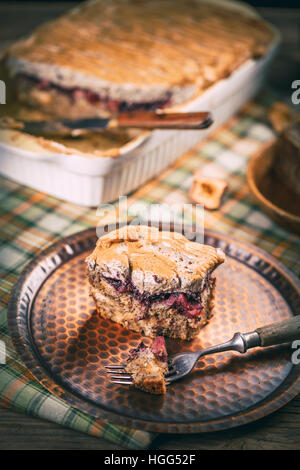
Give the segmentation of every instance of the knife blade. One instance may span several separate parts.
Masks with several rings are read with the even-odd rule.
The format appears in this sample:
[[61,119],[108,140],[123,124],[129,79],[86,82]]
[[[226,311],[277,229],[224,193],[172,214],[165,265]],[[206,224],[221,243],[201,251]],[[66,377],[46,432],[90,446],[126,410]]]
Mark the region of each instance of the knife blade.
[[9,118],[0,120],[0,127],[12,129],[17,129],[30,134],[45,135],[71,135],[75,136],[87,132],[96,132],[106,129],[127,128],[150,129],[207,129],[213,122],[210,112],[163,113],[161,112],[131,112],[129,113],[123,113],[111,118],[91,117],[93,118],[51,120],[39,121],[28,121],[11,119]]

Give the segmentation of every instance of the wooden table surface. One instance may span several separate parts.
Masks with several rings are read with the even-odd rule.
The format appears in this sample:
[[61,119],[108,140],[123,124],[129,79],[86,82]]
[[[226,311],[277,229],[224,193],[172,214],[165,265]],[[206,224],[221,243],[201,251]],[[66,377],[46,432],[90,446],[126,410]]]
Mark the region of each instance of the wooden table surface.
[[[152,449],[168,450],[235,449],[300,449],[300,395],[288,404],[273,414],[254,423],[230,430],[211,433],[186,435],[161,435],[152,443]],[[116,450],[122,448],[103,439],[95,438],[63,427],[52,423],[0,408],[0,450],[33,449],[53,450],[92,449]],[[282,34],[282,45],[281,50],[274,64],[270,77],[271,85],[282,89],[288,93],[292,81],[300,78],[298,73],[300,60],[300,9],[259,8],[260,13],[279,28]],[[12,40],[25,34],[37,25],[58,15],[72,6],[72,2],[20,2],[8,1],[0,4],[0,44]]]

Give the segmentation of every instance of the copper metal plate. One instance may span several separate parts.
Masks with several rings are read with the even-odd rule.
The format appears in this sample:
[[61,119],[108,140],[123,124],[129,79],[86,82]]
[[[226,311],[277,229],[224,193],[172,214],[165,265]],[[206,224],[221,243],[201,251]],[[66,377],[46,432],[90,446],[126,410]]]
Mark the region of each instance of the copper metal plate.
[[[8,320],[13,341],[23,361],[39,381],[49,390],[75,407],[96,417],[152,431],[175,433],[180,432],[186,433],[219,430],[247,423],[267,415],[285,404],[300,391],[299,367],[291,363],[291,346],[277,346],[264,349],[256,348],[243,355],[233,352],[224,353],[202,359],[198,367],[190,376],[169,386],[165,396],[154,396],[131,388],[110,383],[106,376],[104,366],[121,362],[127,355],[129,350],[137,345],[142,337],[98,316],[93,300],[88,296],[88,284],[84,259],[94,246],[96,239],[95,229],[90,229],[58,242],[28,265],[16,285],[11,296]],[[216,233],[206,232],[205,242],[223,249],[227,255],[227,262],[218,269],[214,315],[210,322],[193,342],[178,342],[167,340],[169,353],[185,350],[196,350],[228,340],[236,331],[247,332],[265,324],[285,319],[299,312],[300,287],[299,282],[289,271],[265,253],[252,246],[248,246]]]

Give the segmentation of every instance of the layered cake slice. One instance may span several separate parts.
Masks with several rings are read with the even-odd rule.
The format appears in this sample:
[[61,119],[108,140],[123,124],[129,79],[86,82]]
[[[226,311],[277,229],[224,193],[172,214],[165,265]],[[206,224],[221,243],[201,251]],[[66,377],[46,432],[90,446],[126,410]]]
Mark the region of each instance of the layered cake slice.
[[92,254],[87,258],[90,292],[94,299],[100,315],[118,323],[127,328],[151,337],[160,335],[188,340],[194,337],[207,322],[211,315],[215,284],[214,269],[225,260],[224,254],[220,249],[190,241],[181,234],[175,232],[159,231],[156,227],[138,226],[125,226],[100,237]]
[[136,349],[131,350],[127,362],[125,369],[131,375],[133,383],[135,387],[150,393],[157,394],[162,394],[166,393],[166,383],[165,376],[168,372],[167,353],[164,337],[158,336],[149,347],[145,345],[143,340]]
[[228,8],[225,2],[215,4],[207,1],[193,0],[165,0],[161,1],[145,0],[92,0],[83,3],[56,19],[38,27],[33,33],[11,45],[5,52],[5,65],[11,77],[18,99],[33,107],[38,107],[51,114],[64,117],[109,116],[119,112],[153,110],[177,106],[192,99],[216,82],[228,76],[248,59],[260,57],[268,51],[274,39],[274,33],[263,20],[236,9]]

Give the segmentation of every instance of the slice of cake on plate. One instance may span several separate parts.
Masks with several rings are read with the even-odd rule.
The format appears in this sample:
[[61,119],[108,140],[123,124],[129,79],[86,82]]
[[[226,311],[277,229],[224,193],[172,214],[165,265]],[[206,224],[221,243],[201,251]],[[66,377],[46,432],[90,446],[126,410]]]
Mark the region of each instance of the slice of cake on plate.
[[168,371],[167,356],[167,352],[164,339],[162,336],[158,336],[149,347],[145,345],[143,340],[136,349],[131,350],[126,364],[125,371],[131,374],[132,380],[135,387],[150,393],[157,394],[162,394],[166,393],[166,381],[165,376]]
[[225,256],[220,249],[190,241],[180,233],[175,232],[159,231],[156,227],[140,226],[125,226],[100,237],[92,254],[87,258],[90,292],[95,300],[98,312],[102,316],[118,323],[127,328],[151,337],[159,335],[188,340],[196,336],[199,331],[208,321],[211,315],[215,285],[215,278],[213,273],[217,266],[224,262]]

